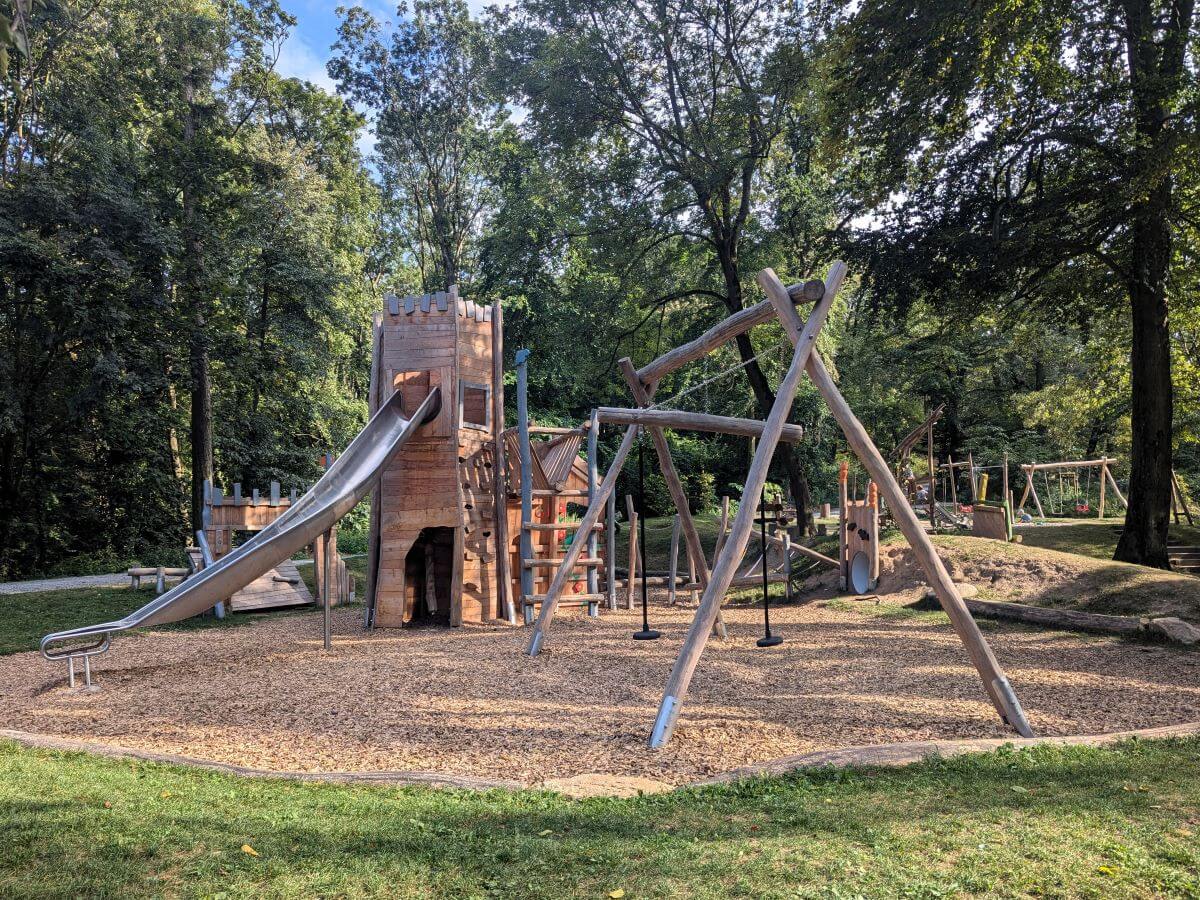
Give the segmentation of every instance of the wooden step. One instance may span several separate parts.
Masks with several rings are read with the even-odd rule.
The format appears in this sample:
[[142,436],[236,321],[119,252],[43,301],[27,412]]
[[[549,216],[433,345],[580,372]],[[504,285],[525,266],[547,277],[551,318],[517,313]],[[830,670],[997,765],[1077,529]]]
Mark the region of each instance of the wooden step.
[[[560,566],[563,561],[562,559],[523,559],[523,565],[527,568],[543,567],[548,568],[556,568]],[[604,559],[598,558],[581,558],[576,561],[576,566],[598,566],[604,563]]]
[[532,495],[536,497],[585,497],[589,496],[589,491],[580,489],[563,490],[543,489],[532,489]]
[[[559,605],[585,605],[602,601],[607,599],[607,594],[563,594],[559,601]],[[531,606],[537,605],[545,600],[546,594],[536,594],[532,595],[523,595],[521,599],[524,605]]]
[[[522,527],[532,531],[545,531],[574,530],[579,528],[580,522],[541,523],[535,522],[523,522]],[[596,523],[591,530],[597,531],[601,531],[605,526],[601,523]]]

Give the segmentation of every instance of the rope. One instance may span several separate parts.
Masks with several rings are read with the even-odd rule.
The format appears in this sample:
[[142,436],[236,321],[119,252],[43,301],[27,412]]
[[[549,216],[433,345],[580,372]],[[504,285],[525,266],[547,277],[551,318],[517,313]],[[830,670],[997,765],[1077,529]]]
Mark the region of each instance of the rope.
[[716,382],[772,353],[792,346],[789,340],[784,340],[761,351],[752,357],[721,370],[714,375],[697,383],[645,408],[651,410],[663,408],[691,394]]

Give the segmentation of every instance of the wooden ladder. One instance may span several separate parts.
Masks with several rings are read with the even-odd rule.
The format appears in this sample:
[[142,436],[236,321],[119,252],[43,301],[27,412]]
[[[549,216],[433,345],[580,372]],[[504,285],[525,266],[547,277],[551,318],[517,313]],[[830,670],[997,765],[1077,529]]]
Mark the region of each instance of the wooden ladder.
[[[586,592],[564,596],[562,603],[572,606],[587,606],[589,616],[597,617],[600,602],[607,599],[611,608],[615,606],[615,587],[612,569],[611,503],[607,523],[599,523],[586,535],[578,535],[579,522],[556,522],[559,501],[570,497],[590,504],[598,484],[597,459],[598,422],[593,421],[586,427],[571,429],[536,427],[529,423],[527,395],[527,350],[517,354],[517,392],[521,497],[520,556],[521,604],[524,624],[532,624],[535,611],[546,595],[537,592],[538,570],[545,569],[551,577],[562,561],[558,553],[557,542],[535,541],[535,536],[558,532],[576,532],[571,540],[587,540],[587,548],[574,567],[586,571]],[[535,467],[540,470],[540,461],[534,458],[531,435],[535,434],[578,435],[587,439],[588,490],[568,489],[541,477],[535,482]],[[599,531],[608,526],[606,561],[599,553]],[[606,592],[600,592],[600,567],[607,562]],[[543,522],[535,520],[533,506],[535,498],[541,501]]]

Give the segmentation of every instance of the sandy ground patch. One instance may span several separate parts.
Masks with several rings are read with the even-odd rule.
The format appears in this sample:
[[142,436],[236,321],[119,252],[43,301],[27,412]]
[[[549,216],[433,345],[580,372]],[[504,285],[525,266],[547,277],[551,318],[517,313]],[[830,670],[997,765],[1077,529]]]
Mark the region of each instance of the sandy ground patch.
[[[429,771],[536,783],[586,774],[682,783],[777,757],[852,745],[902,741],[1006,736],[964,652],[943,618],[870,615],[866,610],[808,606],[772,610],[772,622],[787,640],[779,649],[758,650],[762,612],[751,608],[727,609],[731,640],[709,642],[670,746],[652,753],[644,746],[666,677],[690,619],[690,610],[654,607],[653,623],[665,636],[652,645],[628,639],[641,622],[638,612],[617,611],[593,621],[569,612],[556,620],[542,655],[532,660],[521,653],[528,630],[478,627],[362,632],[360,609],[335,610],[335,650],[321,650],[319,613],[271,617],[238,628],[155,632],[117,639],[112,652],[96,661],[97,692],[66,691],[64,668],[30,652],[0,659],[0,727],[285,771]],[[1200,720],[1200,652],[984,622],[984,629],[1039,735],[1088,734]]]

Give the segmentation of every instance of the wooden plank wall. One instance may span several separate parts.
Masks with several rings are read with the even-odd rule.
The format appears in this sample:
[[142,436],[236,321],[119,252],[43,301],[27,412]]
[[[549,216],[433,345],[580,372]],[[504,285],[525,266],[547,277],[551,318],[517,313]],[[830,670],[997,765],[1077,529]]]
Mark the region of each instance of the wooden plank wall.
[[495,541],[491,430],[459,427],[459,380],[490,386],[492,382],[492,343],[490,310],[460,301],[453,292],[428,298],[405,298],[386,308],[381,329],[381,400],[390,397],[397,383],[410,386],[414,404],[424,397],[426,382],[419,373],[429,372],[428,383],[442,386],[442,408],[434,422],[422,427],[383,474],[380,511],[381,554],[375,620],[379,627],[399,627],[412,619],[413,610],[405,595],[405,559],[425,527],[457,528],[451,602],[451,625],[501,618],[495,583]]

